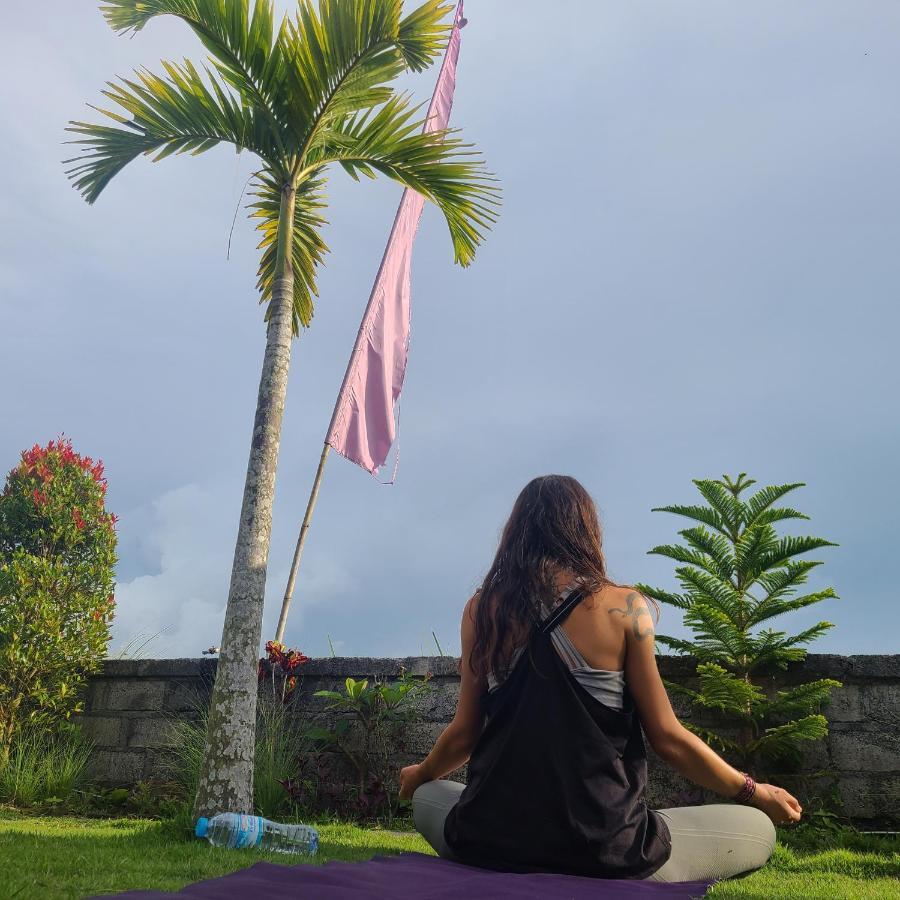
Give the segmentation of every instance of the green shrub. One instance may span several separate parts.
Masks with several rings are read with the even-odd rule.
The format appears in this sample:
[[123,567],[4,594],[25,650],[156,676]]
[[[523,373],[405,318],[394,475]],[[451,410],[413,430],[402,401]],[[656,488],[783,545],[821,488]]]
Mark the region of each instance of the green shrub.
[[775,764],[797,765],[804,745],[827,735],[827,719],[817,711],[840,682],[825,678],[773,693],[771,670],[805,658],[807,644],[834,626],[825,620],[794,635],[758,626],[782,615],[838,596],[831,587],[797,596],[818,561],[798,560],[798,556],[834,543],[812,536],[778,536],[772,523],[809,517],[791,508],[777,508],[775,502],[802,485],[798,483],[764,487],[743,502],[739,496],[755,482],[743,473],[735,479],[693,481],[709,505],[661,507],[658,511],[675,513],[700,523],[679,532],[687,545],[662,545],[648,551],[680,562],[675,571],[683,593],[677,594],[643,585],[635,586],[655,599],[681,609],[696,638],[693,642],[659,634],[657,642],[697,659],[698,691],[668,681],[665,686],[717,723],[711,729],[687,722],[683,724],[728,756],[741,768],[771,771]]
[[99,667],[107,647],[114,607],[115,517],[105,510],[106,481],[101,463],[75,453],[70,440],[62,438],[23,452],[19,465],[8,474],[0,500],[0,764],[7,757],[17,734],[24,729],[31,733],[52,730],[80,709],[79,692],[89,675]]
[[[397,753],[404,751],[407,726],[417,718],[416,702],[430,690],[429,677],[415,678],[402,671],[399,679],[393,682],[346,679],[343,691],[319,691],[314,695],[330,701],[325,711],[330,715],[339,714],[336,722],[330,727],[313,727],[306,732],[322,749],[336,754],[337,767],[317,766],[315,781],[307,779],[289,787],[298,804],[312,784],[318,783],[319,795],[315,800],[336,812],[364,820],[384,816],[390,818],[396,812],[397,772]],[[330,779],[332,783],[326,795],[325,785]]]
[[50,737],[45,733],[18,733],[5,762],[0,762],[0,802],[23,806],[30,806],[51,801],[68,801],[84,781],[84,772],[91,750],[91,745],[76,727],[63,727]]

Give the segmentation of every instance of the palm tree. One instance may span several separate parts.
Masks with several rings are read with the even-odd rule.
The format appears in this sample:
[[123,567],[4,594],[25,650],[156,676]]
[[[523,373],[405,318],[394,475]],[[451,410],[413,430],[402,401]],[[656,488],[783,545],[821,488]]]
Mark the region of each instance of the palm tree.
[[468,265],[495,215],[499,195],[479,156],[452,131],[425,133],[408,95],[396,93],[389,84],[405,70],[424,71],[440,53],[449,27],[442,22],[452,7],[441,0],[428,0],[402,18],[402,0],[320,0],[317,10],[310,0],[299,0],[297,12],[276,26],[272,0],[217,0],[106,0],[101,9],[109,25],[120,34],[139,31],[155,16],[174,15],[190,26],[210,55],[202,73],[192,63],[163,62],[163,76],[140,69],[133,78],[110,82],[103,94],[123,112],[100,109],[114,124],[69,123],[81,148],[67,173],[88,202],[93,203],[116,174],[140,155],[157,160],[179,152],[197,155],[223,142],[253,153],[261,163],[253,178],[252,214],[262,235],[258,286],[265,309],[267,336],[218,667],[209,714],[208,734],[195,810],[198,815],[251,810],[257,670],[275,478],[292,340],[312,318],[316,271],[327,249],[322,237],[326,171],[337,162],[352,176],[383,174],[422,194],[439,206],[448,223],[457,263]]

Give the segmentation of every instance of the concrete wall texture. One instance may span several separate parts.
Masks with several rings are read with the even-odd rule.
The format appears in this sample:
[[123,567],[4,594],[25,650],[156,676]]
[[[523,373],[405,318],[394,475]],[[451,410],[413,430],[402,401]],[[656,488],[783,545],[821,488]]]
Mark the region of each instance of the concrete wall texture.
[[[766,687],[772,690],[827,676],[843,683],[823,710],[829,721],[829,737],[812,745],[804,758],[803,772],[830,771],[847,815],[864,822],[898,823],[900,815],[900,655],[865,655],[849,656],[809,654],[806,659],[770,676]],[[169,730],[175,721],[196,719],[208,700],[217,665],[214,659],[110,660],[89,684],[82,724],[96,746],[90,764],[90,776],[102,784],[120,786],[166,778],[165,764]],[[321,714],[323,703],[312,696],[317,689],[339,689],[346,677],[389,680],[397,677],[402,667],[412,674],[432,673],[431,687],[406,738],[407,754],[398,754],[398,766],[421,758],[453,715],[458,691],[457,659],[448,657],[413,657],[401,659],[351,658],[314,659],[304,667],[300,713]],[[648,749],[649,769],[648,804],[657,807],[719,801],[715,794],[699,791],[660,760]],[[691,685],[694,661],[667,655],[658,661],[664,679]],[[686,719],[686,709],[674,698],[676,712]]]

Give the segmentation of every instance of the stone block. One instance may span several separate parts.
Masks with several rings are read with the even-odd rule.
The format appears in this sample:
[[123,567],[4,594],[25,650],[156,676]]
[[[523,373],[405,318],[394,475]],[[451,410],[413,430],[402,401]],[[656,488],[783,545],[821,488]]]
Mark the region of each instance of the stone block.
[[105,786],[131,786],[144,779],[145,755],[140,752],[124,751],[96,750],[91,755],[86,770],[87,779]]
[[856,684],[845,684],[844,687],[833,689],[829,702],[823,706],[822,712],[830,722],[858,722],[865,719],[865,713],[863,705],[863,690],[861,686]]
[[896,799],[900,796],[900,775],[877,776],[861,773],[859,774],[843,774],[838,781],[838,792],[848,815],[860,820],[875,820],[891,823],[895,828],[900,822],[900,810]]
[[158,717],[150,717],[130,718],[125,720],[125,744],[130,749],[155,748],[170,746],[171,742],[171,732],[175,720]]
[[900,731],[900,684],[893,684],[884,682],[867,684],[862,692],[862,707],[867,721],[874,724],[881,729],[892,731]]
[[401,752],[411,753],[420,759],[430,751],[435,741],[446,726],[442,723],[412,723],[405,729],[402,741],[403,746]]
[[140,711],[160,711],[164,706],[168,686],[164,680],[141,679],[128,679],[120,681],[104,679],[100,692],[95,698],[93,711],[123,711],[127,710]]
[[120,748],[123,744],[123,719],[114,717],[87,715],[80,719],[81,728],[84,733],[93,743],[96,748]]
[[876,773],[900,772],[900,735],[896,732],[876,731],[838,732],[831,735],[829,740],[832,760],[835,768],[842,772],[853,773],[859,772]]
[[172,683],[165,699],[165,708],[174,712],[198,715],[208,707],[211,695],[212,685],[198,679],[193,680],[180,680]]

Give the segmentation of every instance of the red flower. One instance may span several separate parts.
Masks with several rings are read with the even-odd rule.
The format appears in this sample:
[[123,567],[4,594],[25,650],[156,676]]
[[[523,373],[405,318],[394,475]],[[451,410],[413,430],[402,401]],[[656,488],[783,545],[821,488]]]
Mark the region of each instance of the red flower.
[[297,650],[290,650],[281,665],[283,670],[287,673],[291,673],[301,666],[306,664],[310,659],[301,652]]

